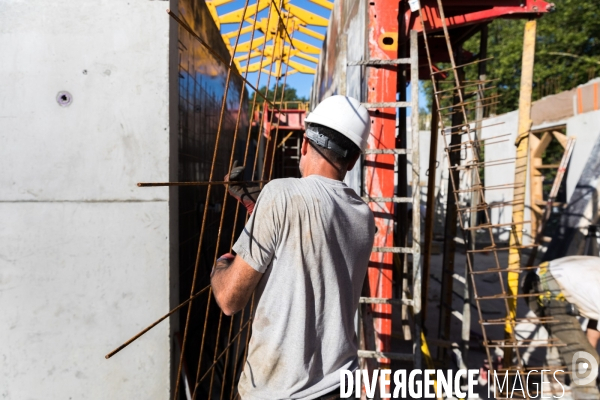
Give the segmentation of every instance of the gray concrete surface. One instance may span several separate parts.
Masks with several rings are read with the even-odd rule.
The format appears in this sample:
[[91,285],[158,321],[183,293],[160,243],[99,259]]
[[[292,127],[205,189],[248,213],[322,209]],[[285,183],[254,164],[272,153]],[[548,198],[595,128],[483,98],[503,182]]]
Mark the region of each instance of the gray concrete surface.
[[[0,60],[0,261],[0,399],[166,399],[170,391],[170,326],[168,320],[109,361],[103,356],[171,308],[169,189],[137,189],[137,181],[169,181],[170,145],[169,93],[169,19],[165,12],[169,2],[100,0],[56,1],[4,1],[0,10],[0,47],[5,55]],[[69,105],[61,106],[57,100],[60,91],[67,91],[72,97]]]

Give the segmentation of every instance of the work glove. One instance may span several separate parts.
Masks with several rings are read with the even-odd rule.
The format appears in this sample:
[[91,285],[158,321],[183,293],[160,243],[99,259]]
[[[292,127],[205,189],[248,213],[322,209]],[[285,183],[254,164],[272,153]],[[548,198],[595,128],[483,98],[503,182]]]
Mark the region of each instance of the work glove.
[[[253,212],[255,204],[259,195],[261,190],[259,184],[253,183],[242,183],[238,184],[232,184],[228,185],[228,193],[244,206],[249,214]],[[243,181],[245,166],[237,166],[237,160],[235,160],[231,172],[225,176],[224,180],[228,182]]]

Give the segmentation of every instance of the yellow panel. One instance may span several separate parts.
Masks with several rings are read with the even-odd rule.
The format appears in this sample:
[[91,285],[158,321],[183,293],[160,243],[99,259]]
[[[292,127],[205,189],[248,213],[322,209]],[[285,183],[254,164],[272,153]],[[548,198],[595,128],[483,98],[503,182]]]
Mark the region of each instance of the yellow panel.
[[298,31],[306,34],[322,41],[325,39],[325,36],[319,33],[305,27],[301,25],[300,24],[297,28]]
[[230,3],[234,0],[212,0],[210,1],[206,1],[206,4],[209,5],[209,4],[215,7]]
[[318,58],[310,56],[299,51],[297,51],[294,55],[298,57],[314,63],[317,64],[318,62]]
[[257,62],[250,64],[250,68],[249,71],[252,72],[258,71],[260,69],[270,65],[273,61],[274,60],[270,57],[265,57],[265,58],[262,63],[258,62]]
[[248,57],[248,54],[243,54],[238,56],[233,59],[238,62],[246,59],[250,59],[261,56],[264,53],[260,52],[252,52],[250,55],[250,57]]
[[318,15],[305,10],[297,6],[287,3],[285,7],[292,15],[298,18],[307,24],[312,25],[327,27],[328,25],[328,19],[325,18]]
[[[239,31],[235,30],[224,34],[222,34],[222,37],[228,42],[229,40],[238,36],[238,32]],[[247,27],[243,27],[239,32],[239,35],[243,35],[243,34],[252,32],[253,28],[252,26],[245,26]]]
[[310,67],[291,60],[290,61],[289,59],[288,64],[296,70],[300,72],[309,74],[313,74],[315,73],[315,69]]
[[295,48],[300,50],[306,53],[313,54],[320,54],[320,49],[314,46],[302,41],[297,39],[293,39],[293,44]]
[[231,23],[238,23],[243,20],[253,16],[256,13],[261,11],[265,9],[269,6],[270,2],[269,0],[259,0],[258,3],[252,5],[247,7],[245,15],[243,12],[243,8],[236,10],[226,14],[219,17],[220,24]]
[[237,51],[240,52],[247,52],[253,50],[262,45],[265,41],[265,37],[258,37],[260,38],[255,38],[253,42],[252,43],[252,47],[250,47],[250,41],[238,44]]
[[321,6],[330,10],[332,10],[334,4],[331,2],[324,0],[308,0],[310,1]]

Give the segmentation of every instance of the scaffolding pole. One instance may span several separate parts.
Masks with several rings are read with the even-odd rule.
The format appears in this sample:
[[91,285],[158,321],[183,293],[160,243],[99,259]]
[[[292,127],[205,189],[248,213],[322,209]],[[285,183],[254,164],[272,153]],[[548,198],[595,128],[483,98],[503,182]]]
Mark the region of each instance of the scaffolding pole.
[[[531,117],[531,103],[536,32],[536,20],[532,19],[525,23],[523,47],[522,69],[519,104],[518,135],[516,140],[517,150],[515,169],[515,186],[513,198],[525,199],[528,167],[529,145],[529,138],[532,124]],[[520,201],[512,207],[512,219],[513,223],[510,235],[508,265],[507,294],[514,297],[508,298],[509,308],[505,329],[506,337],[510,337],[513,333],[517,310],[517,299],[519,280],[520,252],[517,247],[522,244],[524,214],[524,201]],[[512,357],[511,348],[506,348],[505,362],[510,364]]]

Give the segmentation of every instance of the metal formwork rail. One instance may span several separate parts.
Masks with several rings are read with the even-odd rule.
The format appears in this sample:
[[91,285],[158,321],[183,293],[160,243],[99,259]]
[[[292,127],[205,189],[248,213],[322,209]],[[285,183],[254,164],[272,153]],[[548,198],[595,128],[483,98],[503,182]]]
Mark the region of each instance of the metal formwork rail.
[[[395,129],[393,125],[386,130],[384,121],[389,120],[380,112],[371,113],[374,130],[383,131],[386,138],[378,138],[376,147],[365,150],[365,160],[363,168],[364,186],[364,199],[375,210],[394,214],[394,204],[412,204],[412,244],[408,247],[389,245],[389,239],[395,235],[381,232],[388,245],[374,245],[372,259],[380,260],[388,259],[395,254],[411,254],[413,262],[413,284],[411,289],[412,299],[399,299],[378,297],[372,293],[391,293],[391,280],[377,278],[371,281],[371,297],[361,297],[361,304],[371,304],[372,312],[382,314],[382,305],[411,306],[415,321],[413,336],[415,344],[413,353],[404,354],[389,352],[390,343],[383,342],[375,343],[377,349],[364,349],[359,351],[359,357],[377,359],[386,366],[390,360],[413,361],[417,369],[421,363],[421,324],[420,320],[421,302],[421,283],[420,240],[419,141],[418,84],[412,84],[411,89],[411,101],[373,101],[361,103],[368,109],[388,109],[411,108],[411,149],[390,147],[385,144],[391,140],[395,140]],[[379,195],[384,190],[391,192],[394,186],[394,180],[390,177],[380,178],[376,187],[371,177],[376,174],[382,159],[377,157],[410,155],[412,196],[408,197]],[[381,76],[383,71],[376,68],[382,66],[395,66],[401,64],[409,64],[411,81],[418,82],[418,40],[416,31],[410,31],[410,57],[399,59],[370,59],[366,61],[348,63],[348,65],[359,65],[371,67],[376,71],[371,72]],[[386,335],[391,338],[391,312],[387,308],[388,324],[378,324],[376,319],[374,328],[377,335]],[[396,75],[391,75],[386,71],[380,78],[392,86],[390,79],[396,80]],[[385,94],[375,93],[374,97],[378,100]],[[386,188],[381,185],[381,179],[385,179]],[[370,321],[364,320],[362,325],[369,325]],[[386,290],[381,285],[390,285]],[[376,238],[376,243],[384,244],[380,241]]]

